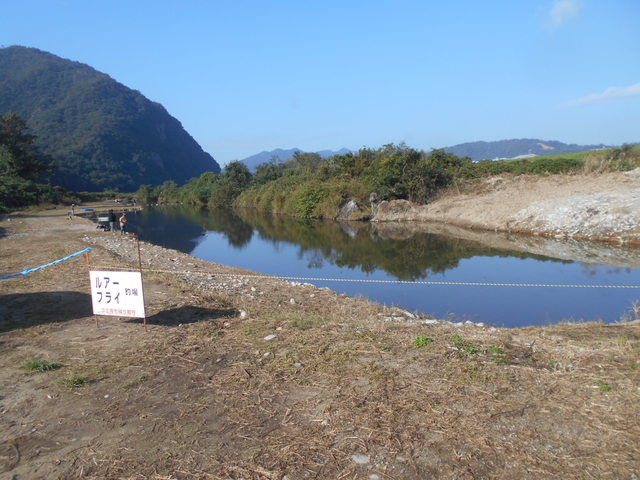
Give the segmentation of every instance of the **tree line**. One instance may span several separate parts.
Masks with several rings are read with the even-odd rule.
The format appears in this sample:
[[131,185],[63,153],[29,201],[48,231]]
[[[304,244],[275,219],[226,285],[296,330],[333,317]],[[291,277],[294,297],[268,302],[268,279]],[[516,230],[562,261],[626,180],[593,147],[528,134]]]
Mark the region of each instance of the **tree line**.
[[182,203],[211,208],[239,207],[305,218],[337,218],[341,213],[341,208],[348,202],[352,201],[361,207],[358,212],[349,214],[351,219],[364,219],[371,215],[371,201],[379,202],[384,200],[405,199],[417,204],[429,203],[440,191],[453,185],[496,174],[532,174],[541,175],[584,171],[586,165],[596,163],[604,165],[603,170],[625,170],[640,165],[640,148],[627,146],[611,150],[513,160],[473,162],[469,157],[460,157],[441,149],[426,152],[403,145],[388,144],[377,149],[363,148],[357,152],[337,155],[323,159],[318,154],[298,152],[291,159],[279,164],[275,160],[259,165],[253,174],[242,162],[230,162],[220,174],[206,173],[180,187],[171,181],[154,188],[144,184],[138,191],[139,200],[148,203]]

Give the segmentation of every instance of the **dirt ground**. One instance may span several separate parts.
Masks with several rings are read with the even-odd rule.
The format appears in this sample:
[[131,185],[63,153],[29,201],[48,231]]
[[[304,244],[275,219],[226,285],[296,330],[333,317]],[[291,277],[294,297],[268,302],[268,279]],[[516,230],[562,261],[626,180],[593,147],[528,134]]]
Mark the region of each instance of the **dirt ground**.
[[475,229],[532,234],[553,237],[573,238],[640,245],[640,168],[629,172],[615,172],[596,174],[552,175],[548,176],[504,175],[484,178],[464,185],[455,186],[427,205],[417,206],[405,201],[382,202],[373,222],[424,221],[433,221]]
[[[470,324],[455,325],[307,285],[266,278],[142,243],[142,258],[149,329],[145,332],[139,319],[92,316],[87,263],[81,256],[30,274],[0,281],[0,479],[62,479],[185,480],[198,479],[533,479],[638,479],[640,473],[640,322],[609,324],[567,324],[504,330]],[[0,221],[0,275],[21,272],[91,246],[92,268],[133,269],[138,265],[135,238],[97,230],[87,219],[67,219],[65,209],[22,212]],[[36,374],[23,367],[30,358],[60,363],[58,368]]]

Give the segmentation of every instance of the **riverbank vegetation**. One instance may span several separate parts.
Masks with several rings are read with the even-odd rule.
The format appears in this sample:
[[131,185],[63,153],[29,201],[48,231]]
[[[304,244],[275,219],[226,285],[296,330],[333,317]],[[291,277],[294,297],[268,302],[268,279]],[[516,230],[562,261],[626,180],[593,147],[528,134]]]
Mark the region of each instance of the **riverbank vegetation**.
[[441,149],[426,152],[401,145],[388,144],[378,149],[363,148],[357,152],[338,155],[323,159],[318,154],[298,152],[286,162],[277,165],[274,161],[259,165],[253,174],[242,162],[230,162],[220,175],[208,172],[180,187],[173,182],[167,182],[156,188],[144,184],[138,191],[138,198],[144,203],[184,203],[202,207],[215,208],[236,207],[304,218],[329,218],[364,219],[371,215],[374,204],[384,200],[405,199],[417,204],[426,204],[442,190],[455,184],[464,183],[480,178],[500,174],[522,175],[527,174],[539,175],[589,173],[631,169],[640,166],[640,147],[627,145],[613,149],[519,159],[472,162],[469,158],[456,156]]

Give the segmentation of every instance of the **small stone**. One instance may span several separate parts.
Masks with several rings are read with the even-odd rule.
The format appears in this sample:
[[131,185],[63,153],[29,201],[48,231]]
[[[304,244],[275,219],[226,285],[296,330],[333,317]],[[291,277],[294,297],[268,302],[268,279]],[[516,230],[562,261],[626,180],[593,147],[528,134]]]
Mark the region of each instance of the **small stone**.
[[242,319],[246,318],[247,314],[247,312],[243,310],[240,310],[239,315],[241,319]]
[[359,454],[355,454],[350,458],[356,463],[361,465],[368,464],[370,460],[368,455]]
[[289,304],[295,305],[296,303],[295,299],[293,298],[291,298],[289,302],[291,303]]
[[271,334],[264,337],[264,340],[269,341],[273,340],[277,338],[277,335],[275,334]]

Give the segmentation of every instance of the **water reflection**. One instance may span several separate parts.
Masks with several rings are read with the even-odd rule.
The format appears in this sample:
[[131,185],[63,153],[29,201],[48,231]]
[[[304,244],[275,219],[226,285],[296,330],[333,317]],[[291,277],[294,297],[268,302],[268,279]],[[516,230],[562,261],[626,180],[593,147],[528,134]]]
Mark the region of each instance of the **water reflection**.
[[442,235],[423,232],[416,232],[403,238],[385,236],[379,228],[366,223],[357,223],[341,224],[336,222],[316,221],[297,221],[289,218],[276,216],[264,216],[252,211],[242,211],[237,214],[243,221],[255,228],[261,239],[273,242],[287,242],[298,245],[298,257],[307,259],[309,268],[322,268],[325,262],[343,268],[369,273],[382,270],[397,279],[410,281],[428,278],[430,274],[443,272],[456,268],[461,260],[478,256],[499,256],[532,257],[541,260],[552,260],[547,257],[499,250],[471,241],[458,238],[448,238]]

